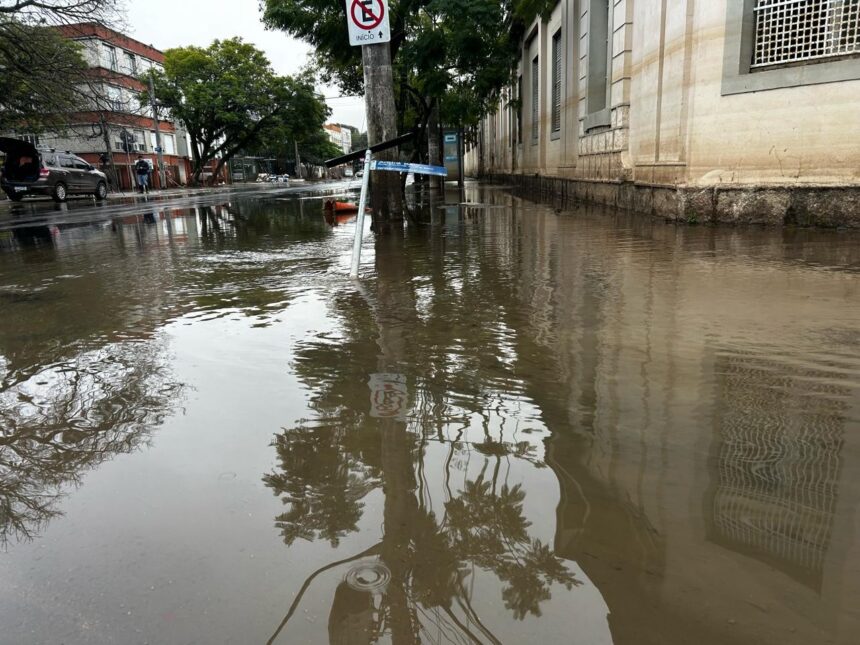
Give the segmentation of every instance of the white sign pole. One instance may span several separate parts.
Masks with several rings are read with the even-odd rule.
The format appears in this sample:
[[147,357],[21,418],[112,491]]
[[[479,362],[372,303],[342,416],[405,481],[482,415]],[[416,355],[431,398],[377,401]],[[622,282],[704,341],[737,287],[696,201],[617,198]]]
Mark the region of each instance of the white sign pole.
[[361,251],[363,239],[364,221],[367,198],[371,169],[372,152],[368,149],[365,156],[364,168],[362,186],[360,197],[358,214],[356,220],[356,226],[353,249],[350,277],[357,278],[359,273]]

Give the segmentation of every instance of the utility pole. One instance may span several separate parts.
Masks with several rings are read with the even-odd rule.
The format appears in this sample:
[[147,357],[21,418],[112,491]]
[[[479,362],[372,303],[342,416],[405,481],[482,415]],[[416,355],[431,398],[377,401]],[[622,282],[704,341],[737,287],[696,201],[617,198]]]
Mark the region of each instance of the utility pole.
[[110,182],[112,190],[120,189],[117,170],[114,160],[110,132],[104,113],[100,111],[99,118],[101,131],[106,150],[106,156],[110,173]]
[[[365,98],[368,128],[368,145],[371,146],[397,138],[397,117],[394,93],[390,50],[389,43],[362,46],[362,56],[364,68]],[[398,173],[375,173],[371,185],[371,199],[374,210],[374,217],[384,220],[398,221],[403,219],[402,192]],[[377,154],[379,160],[398,161],[397,148],[392,149]]]
[[[361,46],[364,75],[366,115],[368,126],[368,148],[398,138],[390,44],[391,38],[389,15],[390,11],[389,0],[344,0],[350,46]],[[375,220],[403,220],[402,192],[398,175],[394,173],[375,173],[370,187]],[[377,153],[379,161],[397,161],[398,154],[396,148]]]
[[295,172],[298,179],[302,178],[301,160],[299,150],[298,142],[294,140],[295,158]]
[[[427,134],[428,138],[428,148],[429,164],[439,166],[444,166],[441,141],[440,116],[439,104],[437,100],[433,100],[431,111],[428,122]],[[431,185],[440,190],[444,191],[445,177],[431,177]]]
[[155,125],[156,143],[156,149],[158,161],[158,173],[160,181],[160,185],[162,190],[166,189],[166,182],[162,142],[160,131],[160,123],[158,115],[158,108],[155,96],[154,80],[151,73],[149,76],[149,96]]

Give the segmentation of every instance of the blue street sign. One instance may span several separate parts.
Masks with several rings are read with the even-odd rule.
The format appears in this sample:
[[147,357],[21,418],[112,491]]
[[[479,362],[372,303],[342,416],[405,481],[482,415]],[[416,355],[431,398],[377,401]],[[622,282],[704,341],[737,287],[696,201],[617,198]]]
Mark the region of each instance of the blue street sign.
[[448,173],[445,167],[420,164],[416,164],[382,161],[372,161],[371,170],[400,172],[447,177]]

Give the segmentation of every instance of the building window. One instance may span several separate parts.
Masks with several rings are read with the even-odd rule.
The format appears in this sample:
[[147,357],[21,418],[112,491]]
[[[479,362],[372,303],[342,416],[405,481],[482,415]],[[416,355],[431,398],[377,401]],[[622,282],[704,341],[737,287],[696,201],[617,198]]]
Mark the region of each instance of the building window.
[[722,95],[729,95],[811,85],[860,80],[860,0],[726,0],[726,42],[723,65]]
[[23,134],[17,136],[17,139],[27,142],[34,146],[34,147],[39,145],[39,139],[38,135],[32,134]]
[[860,2],[856,0],[757,0],[754,8],[755,22],[755,39],[752,68],[758,68],[838,57],[860,53]]
[[164,149],[164,153],[168,155],[175,155],[176,151],[175,140],[174,135],[170,134],[163,134],[162,138]]
[[552,38],[552,97],[551,102],[552,108],[551,129],[553,133],[560,132],[561,128],[562,63],[562,47],[561,32],[559,29]]
[[133,76],[137,76],[137,61],[135,55],[125,51],[126,65],[126,73]]
[[[592,114],[599,113],[607,109],[608,103],[609,73],[609,0],[591,0],[589,5],[588,30],[587,113]],[[604,122],[590,124],[593,126],[608,125],[608,117]]]
[[105,47],[107,66],[114,71],[118,71],[117,53],[115,47],[107,45]]
[[517,84],[517,112],[516,117],[517,139],[517,143],[521,144],[523,140],[522,136],[523,124],[522,114],[523,106],[522,102],[523,100],[523,82],[522,75],[519,74]]
[[532,87],[531,96],[531,139],[533,144],[537,143],[539,136],[539,123],[540,117],[539,110],[540,106],[539,101],[539,89],[540,85],[539,72],[539,57],[536,56],[532,61],[531,68],[531,83]]

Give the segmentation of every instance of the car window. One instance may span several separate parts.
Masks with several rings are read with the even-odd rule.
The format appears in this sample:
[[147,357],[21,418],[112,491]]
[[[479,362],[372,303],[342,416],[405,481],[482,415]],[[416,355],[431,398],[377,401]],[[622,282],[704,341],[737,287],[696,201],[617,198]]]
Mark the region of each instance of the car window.
[[43,155],[43,159],[46,166],[51,167],[57,167],[57,162],[56,155],[50,154],[46,155]]
[[74,162],[72,158],[64,155],[58,155],[59,165],[64,168],[74,168]]
[[73,158],[74,167],[77,169],[86,170],[90,170],[90,164],[82,159],[78,158]]

